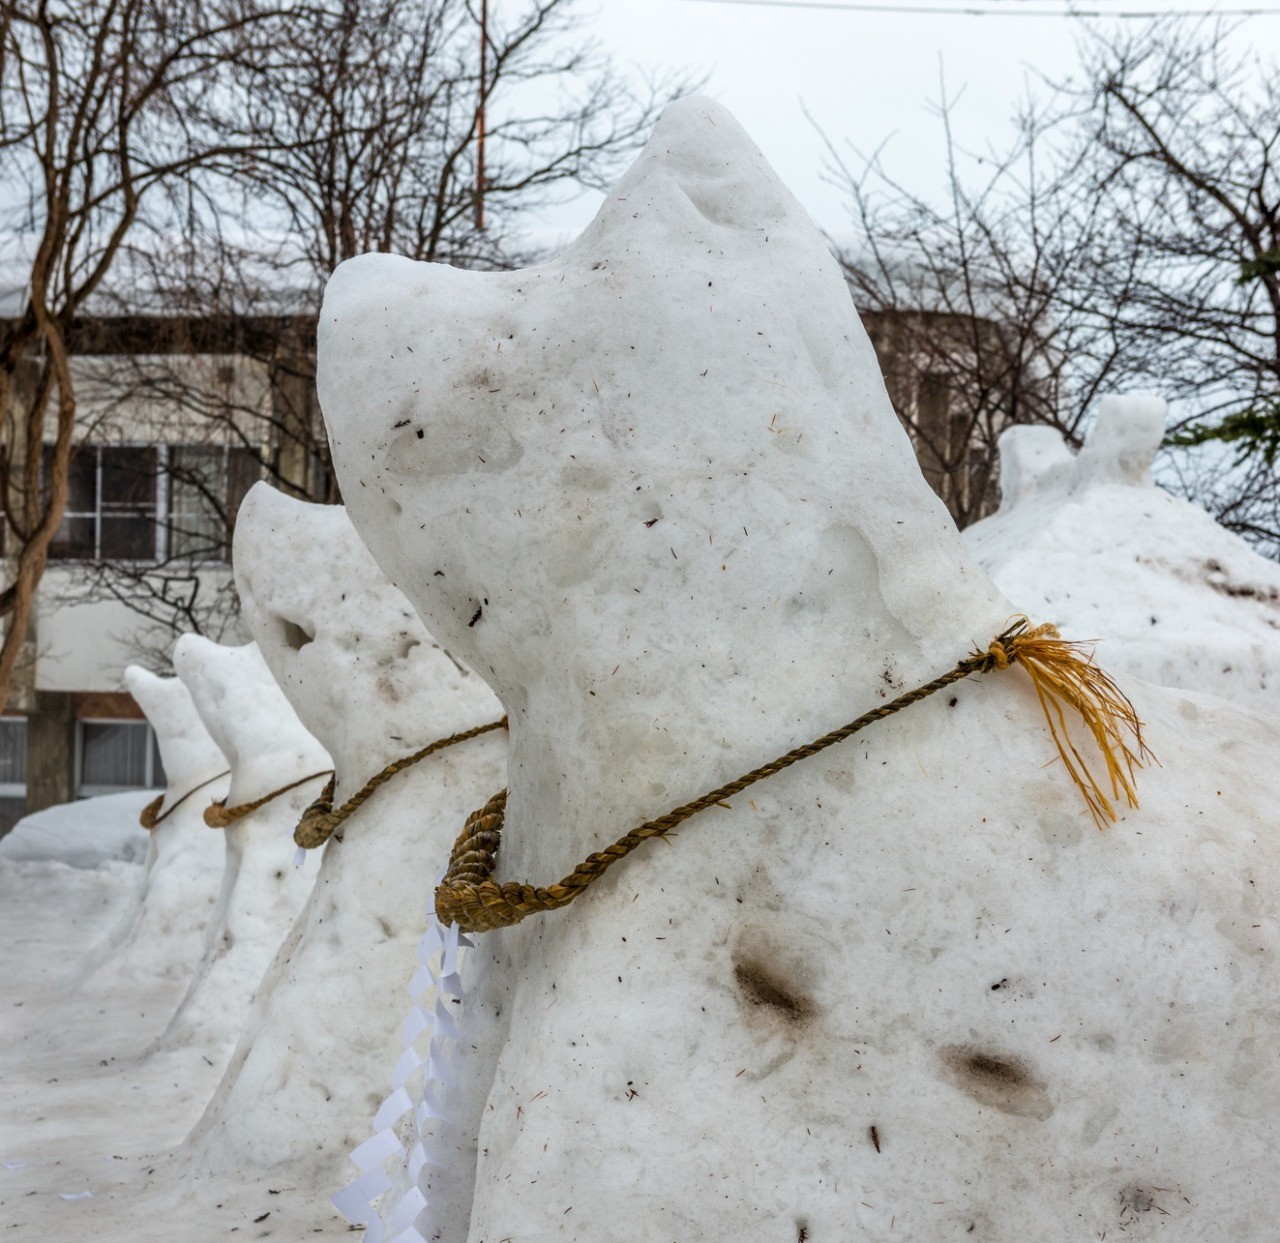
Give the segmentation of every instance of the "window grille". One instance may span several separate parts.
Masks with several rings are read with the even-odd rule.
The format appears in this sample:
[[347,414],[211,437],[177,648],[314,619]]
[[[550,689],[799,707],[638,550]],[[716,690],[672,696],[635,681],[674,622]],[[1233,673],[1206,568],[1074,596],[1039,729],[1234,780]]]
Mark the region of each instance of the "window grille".
[[[67,505],[49,550],[51,560],[88,560],[155,561],[156,554],[157,476],[158,451],[154,446],[83,446],[69,462]],[[44,446],[45,485],[52,459],[52,446]]]

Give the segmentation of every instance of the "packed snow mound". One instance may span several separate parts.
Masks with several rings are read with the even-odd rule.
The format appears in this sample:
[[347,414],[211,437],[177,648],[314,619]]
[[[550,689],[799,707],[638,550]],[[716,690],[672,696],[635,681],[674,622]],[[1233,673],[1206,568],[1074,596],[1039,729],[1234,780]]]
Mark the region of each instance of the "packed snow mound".
[[[510,654],[530,649],[565,698],[628,697],[633,678],[665,663],[660,649],[619,650],[597,613],[624,591],[646,607],[679,611],[683,630],[732,629],[720,596],[735,578],[753,582],[768,622],[797,634],[838,624],[849,645],[884,644],[896,653],[890,675],[860,664],[824,677],[856,701],[932,669],[937,657],[922,641],[941,626],[969,641],[995,632],[1011,610],[972,561],[941,502],[919,486],[920,471],[905,432],[894,422],[880,367],[835,262],[811,222],[728,112],[703,99],[669,107],[643,152],[586,230],[562,255],[540,268],[480,274],[376,253],[341,264],[327,286],[319,330],[318,381],[337,470],[360,484],[343,492],[352,519],[389,577],[409,595],[437,639],[489,680],[510,712],[528,718]],[[731,669],[712,645],[689,676],[711,694]],[[784,677],[767,649],[732,668],[732,676]],[[843,493],[819,499],[810,481],[820,468],[843,478]],[[791,521],[792,503],[819,511],[815,531]],[[801,582],[799,567],[820,561],[823,581]],[[832,607],[855,591],[864,596],[857,611]],[[637,725],[647,737],[652,717],[637,705]]]
[[1001,590],[1020,608],[1039,621],[1052,621],[1071,637],[1100,639],[1100,662],[1160,684],[1213,693],[1258,710],[1280,713],[1280,565],[1263,557],[1197,507],[1154,486],[1150,467],[1163,435],[1166,403],[1154,397],[1130,396],[1103,399],[1094,428],[1078,457],[1071,454],[1058,434],[1047,428],[1011,427],[1000,438],[1002,504],[995,515],[965,530],[964,537]]
[[132,790],[50,807],[23,817],[0,841],[0,857],[28,861],[55,861],[79,868],[94,868],[112,860],[140,864],[146,862],[149,846],[149,834],[139,826],[140,811],[155,797],[155,791]]
[[262,482],[249,492],[238,515],[234,563],[237,588],[263,659],[304,726],[324,745],[335,762],[338,784],[334,803],[339,803],[387,764],[441,736],[495,719],[502,711],[486,684],[437,645],[403,594],[377,567],[342,506],[309,504],[291,498]]
[[[364,1138],[402,1049],[400,1034],[433,875],[467,813],[504,783],[505,737],[495,733],[429,757],[386,782],[329,840],[312,895],[265,977],[226,1076],[187,1146],[202,1173],[248,1169],[282,1171],[334,1191],[351,1176],[345,1155]],[[434,642],[405,598],[378,569],[340,506],[307,505],[260,483],[251,490],[238,514],[233,561],[243,614],[271,671],[303,722],[328,749],[335,760],[337,806],[386,766],[436,739],[500,718],[501,708],[485,683],[457,663]]]
[[[1057,1243],[1070,1237],[1270,1239],[1280,1200],[1274,1141],[1280,1110],[1280,858],[1273,841],[1280,722],[1215,700],[1124,679],[1162,764],[1139,774],[1142,807],[1098,833],[1064,773],[1026,673],[1016,668],[959,683],[740,793],[623,860],[571,906],[481,938],[461,963],[462,1004],[448,1010],[417,1120],[428,1142],[410,1153],[414,1193],[381,1205],[387,1236],[474,1243],[511,1236],[651,1243],[656,1239],[985,1240],[989,1243]],[[496,687],[511,720],[510,794],[496,879],[545,885],[626,831],[944,672],[1002,630],[1012,608],[976,565],[917,469],[842,281],[818,234],[726,111],[696,98],[668,108],[647,147],[578,243],[541,269],[482,275],[373,255],[345,263],[330,281],[320,325],[320,392],[344,496],[361,536],[437,638]]]

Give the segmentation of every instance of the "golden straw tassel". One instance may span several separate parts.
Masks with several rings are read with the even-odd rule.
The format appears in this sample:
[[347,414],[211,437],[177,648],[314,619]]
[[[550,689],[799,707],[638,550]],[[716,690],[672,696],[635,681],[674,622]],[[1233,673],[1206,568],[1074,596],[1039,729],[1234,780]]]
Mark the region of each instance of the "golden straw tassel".
[[[1131,809],[1139,806],[1133,772],[1147,760],[1158,762],[1142,737],[1142,724],[1132,703],[1104,670],[1094,663],[1092,647],[1085,642],[1064,640],[1051,623],[1032,628],[1024,617],[1007,630],[989,649],[999,668],[1008,663],[1020,663],[1031,678],[1055,743],[1067,771],[1079,789],[1099,829],[1118,819],[1112,800],[1122,796]],[[1106,782],[1100,782],[1070,738],[1064,704],[1078,712],[1106,764]]]

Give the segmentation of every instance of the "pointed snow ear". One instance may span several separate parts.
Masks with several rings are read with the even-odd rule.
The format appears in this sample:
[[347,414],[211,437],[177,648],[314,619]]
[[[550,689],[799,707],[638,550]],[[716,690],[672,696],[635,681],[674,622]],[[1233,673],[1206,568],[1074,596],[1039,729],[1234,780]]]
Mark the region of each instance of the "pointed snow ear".
[[1107,397],[1100,402],[1097,419],[1078,458],[1080,477],[1083,482],[1112,482],[1143,486],[1152,485],[1151,464],[1163,440],[1167,410],[1164,399],[1147,394]]
[[162,689],[166,684],[166,680],[138,665],[128,665],[124,672],[124,682],[127,690],[145,714],[150,718],[154,709],[158,706]]
[[765,228],[797,210],[796,200],[769,166],[757,146],[729,112],[713,100],[697,95],[672,103],[664,110],[642,155],[628,171],[610,196],[605,216],[619,216],[637,206],[630,193],[638,190],[648,204],[670,211],[682,196],[707,223],[759,234],[763,243]]
[[998,439],[1000,508],[1006,510],[1024,500],[1043,485],[1065,478],[1073,471],[1075,460],[1059,432],[1050,427],[1023,425],[1007,428]]
[[[697,247],[700,256],[704,254],[706,225],[756,235],[763,247],[770,227],[799,211],[799,205],[737,120],[713,100],[694,95],[667,105],[642,153],[622,177],[582,236],[570,247],[570,251],[594,250],[595,239],[605,234],[614,246],[627,236],[650,237],[655,214],[677,227],[663,232],[667,243]],[[687,237],[679,231],[692,223],[701,226]]]
[[177,676],[185,682],[190,675],[197,673],[204,662],[219,646],[204,636],[193,633],[187,633],[180,636],[174,646],[172,659]]

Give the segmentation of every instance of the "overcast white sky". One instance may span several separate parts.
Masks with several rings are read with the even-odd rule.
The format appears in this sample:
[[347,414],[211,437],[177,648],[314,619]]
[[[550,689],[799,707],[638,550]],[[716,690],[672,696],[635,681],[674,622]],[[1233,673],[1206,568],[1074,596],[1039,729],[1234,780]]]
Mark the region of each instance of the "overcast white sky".
[[[619,63],[700,70],[708,75],[707,91],[731,109],[820,226],[838,236],[848,231],[842,195],[822,181],[823,144],[804,114],[806,109],[838,146],[851,142],[868,153],[887,141],[883,161],[900,178],[923,192],[942,191],[943,136],[936,112],[942,69],[959,143],[972,149],[1005,146],[1013,136],[1009,118],[1039,73],[1058,79],[1073,70],[1079,19],[1026,15],[1037,11],[1061,12],[1070,5],[1062,0],[913,0],[916,5],[1008,11],[1009,16],[927,15],[907,12],[907,0],[888,13],[765,7],[691,0],[586,0],[584,23]],[[1236,32],[1239,43],[1275,47],[1280,39],[1280,4],[1273,0],[1224,0],[1219,9],[1254,7],[1274,10],[1277,15],[1251,18]],[[1076,0],[1076,7],[1102,11],[1194,9],[1213,7],[1197,0]],[[586,199],[556,212],[548,222],[557,232],[576,232],[594,213],[596,200]]]

